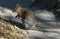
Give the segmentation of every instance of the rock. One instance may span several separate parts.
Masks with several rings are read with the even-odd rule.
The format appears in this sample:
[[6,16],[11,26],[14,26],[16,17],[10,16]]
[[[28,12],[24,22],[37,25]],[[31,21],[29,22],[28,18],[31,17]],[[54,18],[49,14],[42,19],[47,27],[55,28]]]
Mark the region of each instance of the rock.
[[20,23],[22,26],[22,23],[20,19],[14,17],[18,16],[17,15],[17,12],[13,12],[13,11],[7,8],[1,7],[0,5],[0,17],[5,20],[13,24],[19,25],[20,28]]
[[4,8],[0,6],[0,15],[3,19],[3,16],[5,18],[9,17],[9,18],[13,17],[11,18],[16,17],[17,13],[18,12],[13,12],[13,11],[7,8]]
[[37,24],[36,27],[38,29],[35,29],[40,31],[43,30],[48,30],[53,31],[51,30],[52,28],[54,32],[55,29],[59,29],[60,28],[59,24],[60,22],[57,21],[55,15],[54,16],[53,12],[44,10],[38,10],[34,11],[35,16],[37,20]]
[[54,15],[51,11],[41,10],[36,10],[35,12],[35,16],[39,18],[39,19],[48,20],[55,20],[55,16]]
[[[56,31],[57,32],[53,31],[40,31],[28,30],[20,30],[30,39],[60,39],[60,35],[59,34],[60,32]],[[59,31],[60,31],[60,30],[59,29]]]

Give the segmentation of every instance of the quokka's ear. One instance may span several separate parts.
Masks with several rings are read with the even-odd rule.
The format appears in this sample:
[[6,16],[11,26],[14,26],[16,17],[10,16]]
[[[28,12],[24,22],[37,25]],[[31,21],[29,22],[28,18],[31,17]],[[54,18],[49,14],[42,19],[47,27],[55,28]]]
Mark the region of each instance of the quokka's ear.
[[21,5],[17,3],[16,5],[16,9],[17,7],[21,8]]

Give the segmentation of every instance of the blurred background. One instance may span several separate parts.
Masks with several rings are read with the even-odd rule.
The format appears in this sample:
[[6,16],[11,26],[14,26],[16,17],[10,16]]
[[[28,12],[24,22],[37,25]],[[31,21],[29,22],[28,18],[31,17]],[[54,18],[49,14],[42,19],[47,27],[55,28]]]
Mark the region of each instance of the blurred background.
[[[28,8],[32,10],[38,10],[36,9],[45,10],[52,11],[56,17],[60,17],[60,0],[0,0],[0,6],[6,7],[11,9],[15,7],[16,3],[18,3],[23,7]],[[32,8],[33,7],[35,8]]]

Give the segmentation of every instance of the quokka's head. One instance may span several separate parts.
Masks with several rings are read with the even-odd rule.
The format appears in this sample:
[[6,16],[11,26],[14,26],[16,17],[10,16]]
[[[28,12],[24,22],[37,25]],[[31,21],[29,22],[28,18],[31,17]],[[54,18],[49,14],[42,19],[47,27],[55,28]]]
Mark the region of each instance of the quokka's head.
[[20,15],[22,7],[17,3],[15,7],[15,11],[19,13]]

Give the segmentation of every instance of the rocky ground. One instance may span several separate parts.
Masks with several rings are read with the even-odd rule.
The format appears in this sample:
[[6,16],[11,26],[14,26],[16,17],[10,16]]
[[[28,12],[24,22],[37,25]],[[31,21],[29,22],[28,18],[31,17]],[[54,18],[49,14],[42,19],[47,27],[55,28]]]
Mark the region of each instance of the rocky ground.
[[[14,4],[17,2],[15,0],[8,0],[8,2],[5,1],[6,3],[3,2],[3,0],[0,0],[0,6],[2,3],[4,6],[7,7],[7,8],[3,8],[3,10],[2,10],[2,8],[0,7],[0,17],[3,18],[3,19],[0,19],[0,39],[60,39],[60,18],[56,18],[52,11],[47,11],[47,10],[39,10],[39,9],[37,9],[37,7],[29,7],[30,4],[33,3],[34,0],[25,0],[25,1],[22,1],[23,0],[19,1],[20,4],[24,7],[26,7],[30,9],[34,12],[34,15],[35,15],[37,22],[37,26],[36,26],[37,30],[25,30],[18,27],[16,27],[21,24],[18,23],[21,23],[21,21],[18,19],[17,18],[14,18],[16,16],[17,13],[16,12],[12,12],[10,9],[7,9],[7,8],[11,8],[14,7]],[[8,21],[13,20],[11,22],[13,21],[13,22],[16,22],[15,24],[12,24],[12,23],[6,21],[7,19]],[[3,10],[5,10],[5,12],[3,12]],[[6,19],[6,20],[3,20],[3,19]],[[17,23],[18,25],[15,25]],[[59,9],[58,9],[59,12]],[[9,4],[9,3],[11,3]],[[11,4],[13,4],[11,5]],[[27,5],[25,6],[25,5]],[[15,13],[13,14],[13,13]],[[13,2],[14,1],[14,2]],[[2,11],[2,12],[1,11]],[[22,25],[21,26],[22,26]]]
[[26,35],[24,33],[20,32],[20,29],[14,25],[11,24],[7,22],[2,19],[0,19],[0,39],[27,39]]
[[[36,26],[37,30],[24,30],[24,29],[21,29],[16,26],[15,24],[12,24],[10,22],[7,22],[6,20],[11,20],[16,22],[21,23],[19,22],[19,19],[16,18],[14,18],[16,14],[15,12],[12,12],[11,10],[5,8],[3,8],[3,10],[5,10],[5,12],[2,12],[2,9],[0,10],[0,16],[1,16],[1,18],[3,18],[3,19],[0,19],[0,39],[60,39],[60,22],[56,20],[56,19],[53,13],[45,10],[42,11],[42,10],[39,11],[39,10],[33,12],[35,12],[35,16],[37,20],[37,26]],[[12,14],[12,13],[15,13],[15,15]],[[6,19],[6,20],[3,20],[3,19]],[[3,13],[3,14],[2,14]],[[37,13],[37,14],[36,13]],[[9,14],[9,15],[8,15]],[[12,18],[11,18],[12,17]]]

